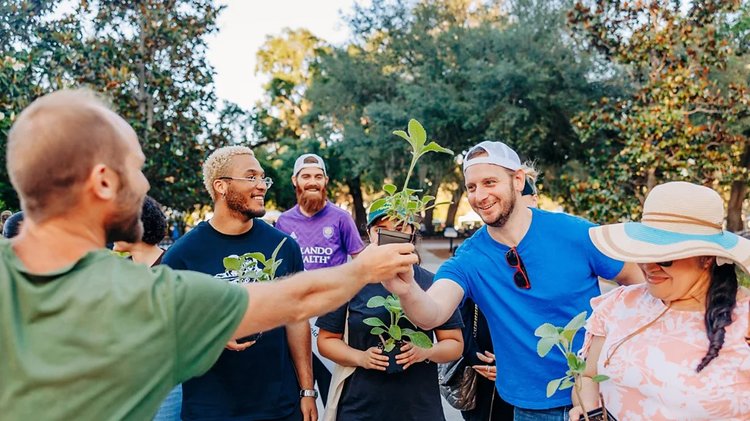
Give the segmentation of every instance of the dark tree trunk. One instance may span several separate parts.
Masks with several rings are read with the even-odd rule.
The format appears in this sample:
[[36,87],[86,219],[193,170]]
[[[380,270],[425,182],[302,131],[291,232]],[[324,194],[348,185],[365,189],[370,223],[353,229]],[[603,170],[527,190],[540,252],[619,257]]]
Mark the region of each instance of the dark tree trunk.
[[352,179],[347,182],[353,201],[353,216],[357,227],[361,233],[366,233],[366,226],[367,214],[364,205],[360,178],[358,177]]
[[[748,180],[746,175],[743,178],[733,181],[731,185],[731,191],[728,206],[727,229],[733,232],[744,231],[745,225],[742,216],[742,210],[744,201],[747,194],[748,186]],[[750,143],[746,141],[740,164],[741,167],[750,169]]]
[[[422,223],[424,230],[425,235],[430,235],[434,234],[435,228],[432,222],[435,208],[429,208],[425,213],[424,219]],[[437,192],[439,188],[439,183],[433,183],[433,185],[428,188],[426,194],[434,196],[437,196]]]
[[456,220],[456,216],[460,202],[461,198],[463,197],[464,191],[463,187],[459,185],[452,193],[451,201],[453,202],[449,206],[445,223],[447,227],[451,226],[455,227]]

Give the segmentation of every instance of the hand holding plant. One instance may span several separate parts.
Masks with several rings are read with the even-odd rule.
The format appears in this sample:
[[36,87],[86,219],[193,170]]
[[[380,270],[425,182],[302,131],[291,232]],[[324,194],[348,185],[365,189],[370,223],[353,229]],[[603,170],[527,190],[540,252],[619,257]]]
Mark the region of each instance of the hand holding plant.
[[[575,353],[572,348],[574,339],[577,333],[585,324],[587,313],[584,311],[576,316],[564,327],[558,327],[548,323],[544,323],[535,330],[534,335],[540,338],[537,344],[537,352],[540,357],[545,357],[553,348],[557,348],[564,356],[568,365],[568,369],[563,377],[551,380],[547,386],[547,397],[551,397],[556,391],[572,388],[581,407],[585,420],[589,421],[589,417],[584,406],[580,393],[583,375],[586,370],[586,361]],[[597,375],[590,378],[595,382],[599,383],[608,379],[606,375]],[[604,410],[603,420],[607,420],[607,414]]]
[[408,369],[412,365],[430,359],[431,352],[432,348],[423,348],[416,346],[411,343],[407,343],[400,348],[401,354],[396,355],[396,363],[402,366],[404,370]]
[[366,350],[362,352],[359,364],[358,365],[366,369],[372,369],[380,371],[386,371],[389,364],[389,356],[383,355],[383,351],[377,347],[371,347]]
[[407,317],[404,313],[399,300],[395,295],[390,295],[386,297],[376,296],[371,298],[367,303],[368,308],[384,307],[388,312],[390,319],[390,324],[387,324],[377,317],[364,318],[363,323],[372,327],[370,333],[380,338],[382,348],[385,354],[389,354],[388,357],[392,363],[388,364],[387,372],[391,373],[401,371],[403,367],[397,364],[395,352],[393,352],[397,345],[400,347],[406,344],[407,342],[417,347],[427,349],[433,346],[432,339],[423,332],[418,331],[408,328],[403,328],[398,325],[399,321],[403,319],[408,321]]

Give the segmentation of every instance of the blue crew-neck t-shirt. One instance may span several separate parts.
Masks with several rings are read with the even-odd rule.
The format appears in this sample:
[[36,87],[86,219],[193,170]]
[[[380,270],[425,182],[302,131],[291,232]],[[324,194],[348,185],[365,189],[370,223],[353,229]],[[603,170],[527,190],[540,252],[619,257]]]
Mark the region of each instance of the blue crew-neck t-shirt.
[[[527,270],[531,286],[529,290],[516,287],[513,278],[515,269],[506,262],[505,254],[510,248],[490,238],[486,225],[462,244],[456,255],[441,266],[435,279],[448,279],[460,285],[467,296],[477,304],[486,317],[490,330],[498,368],[496,386],[503,399],[515,406],[530,409],[547,409],[571,404],[570,390],[559,391],[549,398],[545,397],[548,381],[565,376],[567,365],[561,353],[554,349],[543,359],[538,356],[536,349],[538,338],[533,334],[537,327],[547,322],[557,326],[563,326],[582,310],[591,313],[589,300],[600,294],[597,275],[611,280],[622,270],[623,264],[604,255],[596,249],[589,238],[588,229],[595,225],[586,220],[566,214],[532,209],[532,221],[527,232],[516,248]],[[575,338],[574,349],[579,349],[583,338],[583,330]]]
[[[281,327],[263,333],[256,343],[242,352],[224,350],[218,360],[205,374],[183,383],[182,420],[262,420],[283,418],[292,414],[299,399],[299,387],[290,352],[285,329]],[[229,281],[234,278],[225,273],[223,262],[224,257],[259,251],[269,258],[280,241],[287,238],[276,259],[282,260],[276,274],[280,277],[304,270],[300,248],[293,239],[259,219],[255,219],[251,230],[241,235],[227,235],[215,230],[208,222],[202,222],[178,240],[165,254],[163,263],[171,267],[202,272]]]

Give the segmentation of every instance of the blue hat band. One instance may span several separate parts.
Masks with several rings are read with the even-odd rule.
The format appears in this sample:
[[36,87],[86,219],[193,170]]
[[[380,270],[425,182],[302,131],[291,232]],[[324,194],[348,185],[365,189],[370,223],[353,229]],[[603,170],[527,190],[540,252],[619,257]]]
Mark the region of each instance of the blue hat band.
[[635,240],[656,245],[667,246],[682,242],[693,241],[701,241],[715,244],[726,250],[734,248],[739,243],[739,236],[725,231],[720,233],[707,235],[678,233],[664,230],[647,226],[640,223],[629,222],[624,224],[624,231],[627,236]]

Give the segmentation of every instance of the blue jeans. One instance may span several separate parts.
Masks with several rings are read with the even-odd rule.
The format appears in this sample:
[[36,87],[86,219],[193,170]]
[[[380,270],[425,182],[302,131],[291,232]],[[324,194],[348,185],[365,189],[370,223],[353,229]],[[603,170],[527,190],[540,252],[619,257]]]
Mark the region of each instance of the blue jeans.
[[171,390],[169,394],[162,403],[157,413],[154,418],[154,421],[180,421],[181,408],[182,404],[182,385],[180,384]]
[[568,421],[569,417],[568,414],[571,407],[569,406],[562,407],[559,407],[541,410],[525,409],[517,407],[514,408],[514,421]]

